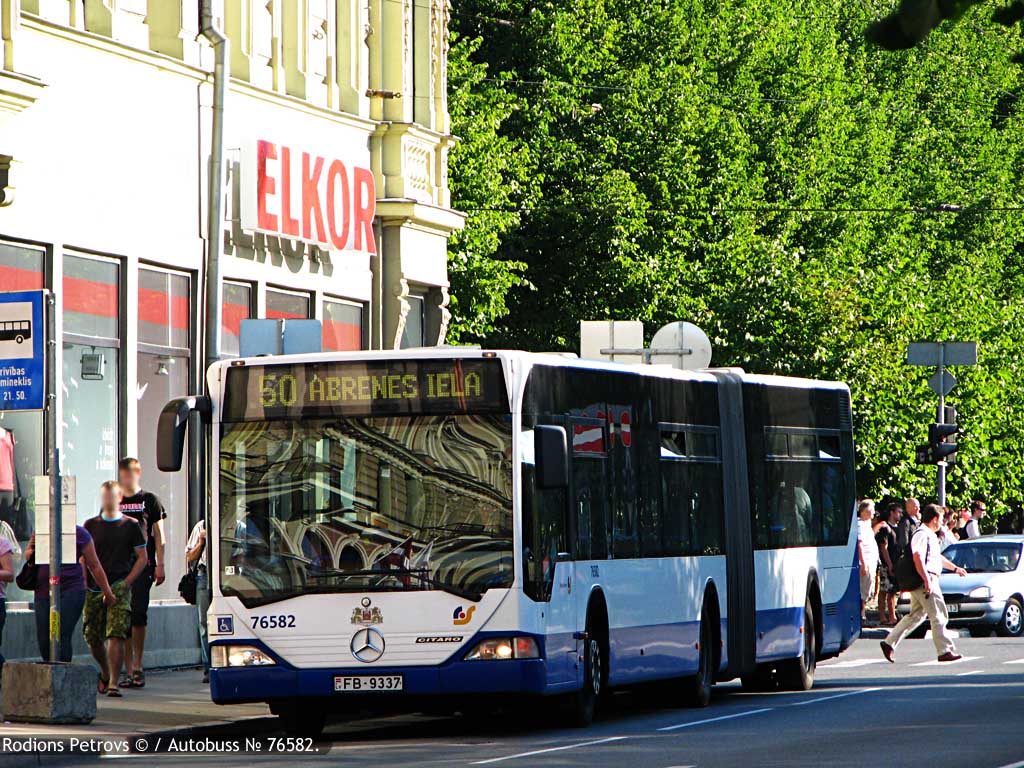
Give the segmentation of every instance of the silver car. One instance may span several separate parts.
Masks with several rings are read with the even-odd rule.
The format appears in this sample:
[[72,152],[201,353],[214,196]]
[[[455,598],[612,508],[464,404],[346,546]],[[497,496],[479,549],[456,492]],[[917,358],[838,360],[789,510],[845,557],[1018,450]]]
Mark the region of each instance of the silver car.
[[[940,577],[940,585],[949,612],[949,626],[956,628],[967,628],[973,636],[986,636],[994,629],[1000,636],[1019,637],[1024,633],[1024,535],[996,535],[961,541],[950,545],[942,552],[945,556],[968,572],[965,578],[946,571]],[[909,612],[909,599],[903,596],[897,610],[902,616]],[[919,630],[928,628],[926,622]]]

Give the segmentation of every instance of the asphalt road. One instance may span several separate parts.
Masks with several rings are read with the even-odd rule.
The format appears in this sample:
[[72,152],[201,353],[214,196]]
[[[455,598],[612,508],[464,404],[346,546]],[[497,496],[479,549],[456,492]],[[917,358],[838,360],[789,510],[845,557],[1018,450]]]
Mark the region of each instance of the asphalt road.
[[957,646],[965,658],[960,662],[939,665],[930,640],[908,640],[898,649],[896,666],[881,658],[877,640],[863,639],[840,658],[820,664],[814,690],[804,693],[747,694],[735,683],[718,686],[710,708],[697,710],[656,703],[651,691],[618,693],[597,722],[587,730],[558,728],[542,713],[482,722],[461,717],[398,716],[358,720],[330,727],[320,748],[328,753],[321,756],[224,756],[203,758],[169,754],[125,757],[118,762],[163,766],[182,765],[296,766],[301,765],[417,766],[490,765],[511,768],[539,766],[693,768],[853,767],[1024,768],[1024,641],[961,638]]

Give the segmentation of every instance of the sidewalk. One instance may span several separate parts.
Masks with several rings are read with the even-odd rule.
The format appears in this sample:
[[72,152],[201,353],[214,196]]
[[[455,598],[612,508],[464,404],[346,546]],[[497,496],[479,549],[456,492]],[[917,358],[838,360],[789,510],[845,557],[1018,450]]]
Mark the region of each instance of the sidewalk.
[[[265,704],[218,706],[211,701],[208,685],[202,683],[201,669],[189,668],[172,670],[158,670],[147,672],[145,689],[126,689],[122,698],[99,697],[97,701],[97,717],[90,725],[62,725],[58,726],[4,722],[0,727],[0,739],[30,737],[51,739],[128,737],[175,732],[181,733],[210,728],[227,733],[244,732],[257,728],[264,732],[275,728],[269,709]],[[7,759],[15,756],[0,753],[0,766],[14,765]]]

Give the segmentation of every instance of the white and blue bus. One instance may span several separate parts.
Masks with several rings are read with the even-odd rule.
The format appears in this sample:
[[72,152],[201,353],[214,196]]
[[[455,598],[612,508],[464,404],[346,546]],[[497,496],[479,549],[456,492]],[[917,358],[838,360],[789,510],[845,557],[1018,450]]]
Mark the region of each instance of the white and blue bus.
[[158,453],[162,469],[179,467],[189,414],[198,410],[210,428],[210,583],[211,693],[216,703],[267,702],[291,734],[319,734],[330,711],[380,709],[472,711],[543,696],[561,702],[571,721],[586,725],[609,689],[660,680],[696,706],[706,705],[715,682],[740,678],[748,688],[809,689],[817,660],[835,656],[854,642],[860,631],[851,400],[844,384],[711,370],[698,372],[577,360],[554,355],[444,348],[439,349],[248,358],[219,363],[208,371],[210,397],[171,401],[161,417]]

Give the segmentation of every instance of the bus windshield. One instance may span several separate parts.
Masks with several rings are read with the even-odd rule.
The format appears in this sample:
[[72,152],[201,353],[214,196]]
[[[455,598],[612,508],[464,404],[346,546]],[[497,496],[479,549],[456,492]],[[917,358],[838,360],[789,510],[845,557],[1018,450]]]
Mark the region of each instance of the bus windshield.
[[[335,364],[315,370],[293,366],[286,372],[255,367],[229,370],[220,443],[219,511],[220,593],[237,597],[248,607],[313,593],[444,590],[473,601],[488,589],[510,586],[513,579],[512,432],[501,369],[448,363],[449,373],[439,372],[439,365],[397,361],[380,371],[371,364]],[[326,393],[336,391],[341,402],[328,403]],[[309,391],[322,399],[314,403],[303,401]],[[378,409],[374,396],[385,400]]]

